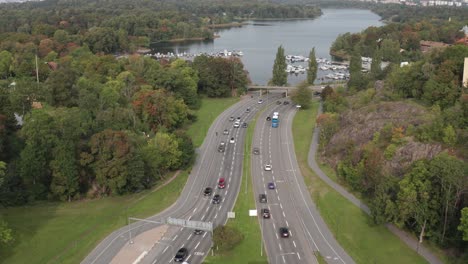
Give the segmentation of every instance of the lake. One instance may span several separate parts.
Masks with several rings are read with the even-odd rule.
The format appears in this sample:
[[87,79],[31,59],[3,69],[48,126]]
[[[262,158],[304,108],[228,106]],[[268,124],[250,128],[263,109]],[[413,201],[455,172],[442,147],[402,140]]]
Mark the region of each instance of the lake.
[[[221,37],[208,41],[193,41],[177,43],[160,43],[152,46],[154,52],[160,52],[165,53],[169,52],[180,53],[185,52],[193,54],[202,52],[211,53],[226,50],[235,50],[243,52],[242,60],[253,84],[265,85],[272,78],[272,68],[277,49],[281,44],[285,49],[285,54],[308,56],[310,50],[315,46],[316,57],[330,59],[329,50],[331,45],[338,35],[348,32],[355,33],[360,32],[370,26],[383,26],[379,16],[367,10],[353,9],[322,9],[323,15],[313,20],[275,21],[252,21],[246,26],[221,30],[216,33]],[[288,77],[289,84],[297,84],[306,78],[306,74],[292,75]],[[327,72],[319,71],[318,77],[323,77]]]

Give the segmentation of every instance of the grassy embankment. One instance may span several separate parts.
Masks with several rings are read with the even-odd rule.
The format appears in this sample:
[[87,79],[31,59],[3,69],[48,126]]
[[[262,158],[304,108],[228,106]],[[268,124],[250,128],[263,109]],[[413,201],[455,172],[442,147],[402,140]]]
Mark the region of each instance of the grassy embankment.
[[302,174],[309,190],[322,216],[330,229],[338,241],[357,263],[377,263],[381,264],[406,263],[426,263],[426,261],[414,252],[383,226],[372,224],[372,220],[363,212],[317,177],[313,171],[309,168],[307,160],[318,107],[318,102],[314,102],[313,107],[308,110],[302,110],[297,113],[293,122],[293,132],[295,148],[297,157]]
[[236,246],[233,250],[225,252],[215,252],[215,256],[211,256],[207,257],[204,263],[209,264],[219,263],[228,264],[248,263],[257,264],[266,264],[267,262],[266,254],[263,250],[263,256],[260,256],[260,250],[262,238],[259,224],[257,218],[248,216],[248,210],[256,208],[252,187],[251,162],[250,156],[251,152],[251,147],[254,130],[257,118],[261,114],[260,112],[250,124],[247,130],[245,142],[244,155],[244,162],[242,178],[242,185],[233,211],[236,213],[236,218],[228,221],[227,225],[235,228],[241,232],[244,238],[240,244]]
[[[188,171],[183,171],[171,182],[156,191],[157,185],[153,189],[136,194],[105,198],[89,201],[78,201],[69,203],[49,202],[42,202],[20,207],[0,209],[0,212],[9,225],[14,231],[15,240],[13,244],[0,249],[0,263],[78,263],[107,235],[116,229],[125,225],[127,216],[140,217],[147,217],[163,210],[175,202],[182,190],[188,177]],[[202,142],[208,129],[215,118],[228,107],[239,100],[236,98],[228,98],[224,99],[203,99],[201,108],[196,112],[199,118],[189,129],[189,133],[193,138],[195,146],[199,146]]]

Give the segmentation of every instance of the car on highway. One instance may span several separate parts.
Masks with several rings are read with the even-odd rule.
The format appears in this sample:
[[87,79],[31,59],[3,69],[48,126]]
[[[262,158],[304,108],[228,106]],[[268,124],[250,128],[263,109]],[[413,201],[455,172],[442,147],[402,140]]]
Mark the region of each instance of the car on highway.
[[266,208],[263,208],[262,210],[262,214],[263,218],[269,218],[271,217],[270,212],[270,210]]
[[276,103],[277,105],[281,105],[282,104],[281,101],[277,101]]
[[230,141],[228,142],[231,143],[235,143],[235,141],[234,137],[231,137]]
[[184,261],[184,260],[187,256],[188,252],[187,248],[180,248],[177,252],[174,258],[175,263],[176,262],[180,262]]
[[260,98],[258,101],[258,104],[262,104],[263,102],[262,98],[261,100]]
[[218,147],[218,151],[220,152],[224,152],[225,150],[225,142],[223,141],[221,141]]
[[287,105],[291,102],[288,101],[285,101],[284,100],[283,105]]
[[212,193],[212,188],[210,187],[206,187],[203,193],[204,193],[204,196],[210,196]]
[[246,111],[248,113],[251,111],[250,108],[247,108]]
[[275,189],[275,184],[273,182],[269,182],[268,185],[268,189],[273,190],[271,189]]
[[259,202],[262,203],[267,203],[267,198],[266,194],[260,194],[259,197]]
[[239,128],[240,126],[240,122],[236,121],[233,126],[235,127],[233,128]]
[[264,170],[267,171],[271,171],[272,170],[272,166],[269,164],[265,164]]
[[229,130],[227,129],[226,128],[223,132],[224,135],[228,135],[229,134]]
[[248,125],[245,121],[242,125],[243,128],[247,128]]
[[237,117],[236,120],[237,121],[239,121],[240,123],[241,117]]
[[254,147],[253,150],[253,154],[255,155],[259,155],[260,153],[260,149],[258,147]]
[[204,233],[204,231],[203,230],[195,229],[193,233],[196,235],[200,235]]
[[271,121],[271,117],[269,116],[267,116],[266,121]]
[[232,115],[229,119],[230,122],[231,120],[231,122],[235,120],[235,119]]
[[220,178],[218,182],[218,188],[220,189],[224,189],[225,187],[225,182],[226,182],[224,178]]
[[290,233],[289,234],[289,229],[286,227],[281,227],[279,228],[280,236],[285,238],[289,237]]
[[215,204],[219,204],[221,200],[221,196],[218,194],[214,195],[214,196],[212,200],[212,203]]

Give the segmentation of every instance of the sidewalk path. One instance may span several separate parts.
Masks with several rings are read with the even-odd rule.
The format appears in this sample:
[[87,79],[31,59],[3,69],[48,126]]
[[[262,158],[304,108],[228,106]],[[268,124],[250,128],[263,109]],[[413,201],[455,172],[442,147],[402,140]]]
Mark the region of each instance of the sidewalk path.
[[[308,163],[310,168],[324,181],[331,187],[338,192],[352,203],[361,209],[369,215],[370,215],[370,210],[367,205],[362,202],[352,194],[331,179],[321,170],[316,161],[316,154],[318,149],[319,133],[319,128],[316,126],[314,131],[309,153],[308,158]],[[416,251],[418,247],[418,240],[413,236],[391,224],[387,223],[385,226],[394,234],[398,237],[404,242],[411,248]],[[429,263],[434,264],[441,264],[444,263],[437,258],[434,254],[423,245],[419,245],[418,254],[425,258]],[[322,103],[318,110],[317,116],[322,113]]]

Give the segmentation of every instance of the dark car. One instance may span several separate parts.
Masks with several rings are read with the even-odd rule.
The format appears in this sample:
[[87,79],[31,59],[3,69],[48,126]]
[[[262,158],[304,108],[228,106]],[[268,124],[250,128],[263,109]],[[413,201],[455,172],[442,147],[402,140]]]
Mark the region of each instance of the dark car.
[[179,262],[185,261],[184,260],[187,256],[188,252],[187,248],[180,248],[176,254],[174,258],[174,261]]
[[283,105],[287,105],[291,102],[288,101],[285,101],[284,100]]
[[214,196],[212,200],[212,203],[215,204],[219,204],[221,200],[221,196],[218,194],[214,195]]
[[286,227],[280,227],[279,230],[281,237],[289,237],[290,233],[289,234],[289,229]]
[[225,142],[223,141],[221,141],[218,147],[218,151],[220,152],[224,152],[225,150]]
[[210,196],[212,193],[212,188],[210,187],[206,187],[204,191],[204,196]]
[[266,194],[260,194],[259,197],[259,202],[262,203],[267,203],[267,198]]
[[228,135],[229,134],[229,130],[227,129],[226,128],[223,132],[224,135]]
[[262,214],[263,218],[269,218],[271,217],[270,212],[270,210],[266,208],[265,208],[263,209],[262,210]]
[[235,120],[234,117],[231,116],[229,119],[230,122],[231,120],[231,122]]
[[242,125],[243,128],[247,128],[248,125],[245,121]]
[[271,121],[271,117],[269,115],[266,119],[266,121]]
[[282,104],[281,101],[277,101],[276,103],[277,105],[281,105]]
[[196,229],[196,231],[195,229],[193,233],[196,235],[200,235],[204,233],[204,231],[202,230]]
[[269,182],[268,185],[268,189],[275,189],[275,184],[273,182]]
[[260,153],[260,149],[256,147],[254,147],[253,150],[253,154],[255,155],[259,155]]
[[247,107],[246,112],[250,112],[251,111],[249,107],[248,109]]

